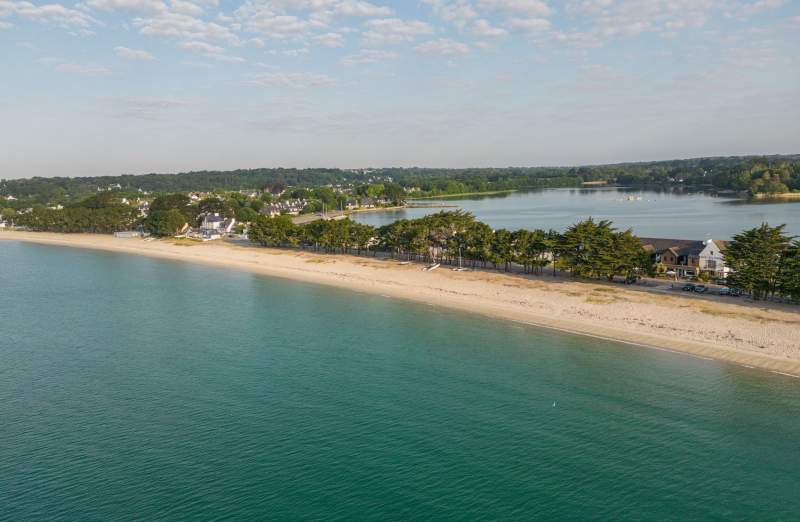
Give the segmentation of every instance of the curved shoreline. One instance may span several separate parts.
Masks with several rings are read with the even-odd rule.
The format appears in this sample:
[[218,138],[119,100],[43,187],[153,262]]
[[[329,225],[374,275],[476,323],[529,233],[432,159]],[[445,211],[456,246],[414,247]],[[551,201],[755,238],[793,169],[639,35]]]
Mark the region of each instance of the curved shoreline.
[[579,282],[485,272],[420,271],[418,264],[402,266],[391,260],[250,247],[218,242],[182,244],[171,240],[149,241],[88,234],[59,234],[0,231],[0,239],[140,255],[176,261],[198,263],[397,298],[559,331],[734,363],[800,377],[800,313],[787,307],[773,306],[766,308],[748,304],[725,303],[588,282]]

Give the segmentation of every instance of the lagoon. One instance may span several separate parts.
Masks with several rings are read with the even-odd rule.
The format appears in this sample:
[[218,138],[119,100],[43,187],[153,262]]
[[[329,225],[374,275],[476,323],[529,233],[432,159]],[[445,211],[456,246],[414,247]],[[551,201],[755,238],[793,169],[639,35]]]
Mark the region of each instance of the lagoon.
[[[444,198],[436,200],[417,200],[412,203],[439,205],[457,205],[493,227],[514,230],[521,228],[562,229],[585,218],[610,219],[620,229],[632,228],[638,236],[689,239],[729,239],[743,230],[768,222],[772,225],[787,224],[787,233],[800,236],[800,200],[761,200],[751,201],[705,194],[674,191],[659,191],[611,187],[582,189],[551,189],[459,198]],[[416,218],[442,209],[411,208],[398,211],[355,214],[353,220],[381,227],[398,219]]]
[[693,357],[563,334],[335,289],[164,260],[5,241],[0,244],[0,474],[1,519],[298,519],[474,519],[593,518],[621,520],[709,518],[790,519],[800,510],[800,451],[800,380]]

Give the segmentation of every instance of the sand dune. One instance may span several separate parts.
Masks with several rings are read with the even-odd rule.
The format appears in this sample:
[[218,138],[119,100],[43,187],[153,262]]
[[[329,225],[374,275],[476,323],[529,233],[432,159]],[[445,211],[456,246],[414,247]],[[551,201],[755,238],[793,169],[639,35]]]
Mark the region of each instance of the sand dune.
[[179,261],[197,262],[267,275],[329,285],[435,305],[550,328],[691,354],[800,376],[800,309],[791,306],[761,305],[739,301],[727,303],[670,293],[544,277],[536,278],[490,272],[454,272],[444,268],[430,272],[423,272],[418,265],[400,265],[397,261],[231,245],[222,242],[204,243],[164,240],[119,239],[104,235],[72,235],[0,231],[0,239],[15,240],[143,255]]

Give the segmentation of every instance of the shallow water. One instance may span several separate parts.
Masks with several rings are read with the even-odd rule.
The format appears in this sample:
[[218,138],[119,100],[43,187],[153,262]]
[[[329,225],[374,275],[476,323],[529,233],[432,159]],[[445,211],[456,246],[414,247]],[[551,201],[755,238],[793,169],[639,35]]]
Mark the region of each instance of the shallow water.
[[622,520],[659,519],[793,519],[800,510],[800,380],[692,357],[536,329],[377,297],[207,267],[131,256],[0,241],[0,519],[138,520],[145,519],[474,519],[591,518]]

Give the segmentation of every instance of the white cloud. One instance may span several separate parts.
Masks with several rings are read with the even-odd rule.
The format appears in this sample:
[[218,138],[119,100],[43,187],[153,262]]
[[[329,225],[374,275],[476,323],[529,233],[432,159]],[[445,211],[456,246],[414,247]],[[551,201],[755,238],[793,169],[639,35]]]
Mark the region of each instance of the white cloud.
[[179,46],[184,49],[196,52],[208,54],[220,54],[224,52],[224,48],[204,42],[200,41],[189,41],[180,43]]
[[114,51],[119,57],[131,60],[146,60],[144,61],[154,60],[155,58],[152,54],[146,51],[142,50],[133,49],[121,46],[114,47]]
[[397,58],[398,54],[394,52],[372,49],[362,49],[356,53],[346,56],[341,60],[342,64],[349,66],[377,63]]
[[413,41],[420,35],[434,34],[434,28],[430,25],[421,21],[407,21],[395,18],[381,19],[371,20],[365,23],[367,30],[364,34],[364,37],[367,42],[373,44],[394,44]]
[[452,56],[468,54],[470,50],[469,46],[463,43],[444,38],[429,41],[415,47],[415,50],[423,54],[433,54],[447,56]]
[[233,44],[240,44],[240,39],[230,28],[213,22],[207,22],[201,19],[187,15],[176,13],[166,13],[150,18],[135,18],[132,23],[139,28],[140,33],[149,36],[153,36],[175,38],[183,40],[214,40],[223,41]]
[[296,57],[305,56],[309,54],[311,50],[306,47],[301,48],[285,49],[280,51],[276,50],[270,50],[269,54],[275,55],[280,54],[285,56]]
[[55,70],[65,73],[82,75],[87,76],[99,76],[111,74],[111,70],[105,67],[93,65],[70,63],[60,63],[55,66]]
[[334,85],[337,81],[333,78],[324,74],[306,73],[288,73],[277,72],[273,73],[263,73],[249,76],[244,80],[247,85],[266,87],[282,87],[303,88]]
[[759,14],[766,11],[780,8],[787,4],[787,0],[758,0],[754,2],[732,2],[727,13],[730,16],[738,18],[745,18]]
[[[722,5],[718,0],[651,0],[644,2],[637,0],[584,0],[567,3],[567,12],[575,16],[582,16],[586,29],[579,32],[561,32],[556,39],[571,43],[579,47],[595,47],[610,39],[621,37],[635,36],[643,33],[652,32],[668,35],[687,29],[703,27],[714,14],[715,10]],[[775,0],[763,0],[769,2]]]
[[527,18],[525,19],[517,18],[509,21],[508,25],[512,30],[530,33],[540,33],[548,30],[551,28],[551,24],[547,19],[541,18]]
[[161,13],[167,11],[167,6],[160,0],[86,0],[85,5],[90,8],[95,10],[108,12],[113,11],[131,11],[152,14]]
[[223,54],[215,54],[205,54],[204,56],[215,60],[220,62],[229,63],[243,63],[247,61],[242,57]]
[[329,32],[324,34],[318,35],[313,38],[314,42],[325,47],[335,48],[336,47],[344,47],[344,39],[342,35],[338,33]]
[[481,38],[501,38],[508,35],[508,31],[505,29],[493,26],[485,19],[479,19],[472,24],[471,31],[474,36]]
[[198,16],[203,15],[204,11],[203,7],[191,2],[183,0],[171,0],[171,9],[175,12],[192,16]]
[[469,2],[465,0],[423,0],[423,2],[431,6],[435,15],[449,23],[453,23],[458,27],[463,27],[471,20],[477,18],[478,14]]
[[393,15],[393,10],[387,7],[374,5],[368,2],[356,0],[344,0],[335,5],[333,10],[334,14],[343,16],[368,17],[387,17]]
[[551,10],[545,2],[538,0],[478,0],[478,6],[482,9],[507,12],[520,14],[532,17],[544,17],[550,14]]
[[243,20],[245,28],[251,32],[255,32],[274,39],[297,39],[301,38],[315,30],[323,29],[327,26],[321,21],[309,19],[303,19],[293,15],[278,15],[269,10],[261,9],[255,11],[243,10],[241,8],[236,11],[236,15]]
[[0,21],[0,30],[13,28],[15,26],[11,23],[10,22]]
[[74,9],[67,8],[60,4],[53,4],[35,5],[26,1],[20,1],[0,0],[0,17],[9,17],[14,16],[67,29],[82,28],[84,29],[99,23],[96,19],[85,13]]
[[220,62],[231,63],[242,63],[246,61],[244,58],[237,56],[226,55],[223,47],[211,44],[201,41],[188,41],[179,43],[179,47],[186,50],[199,53],[206,57]]

